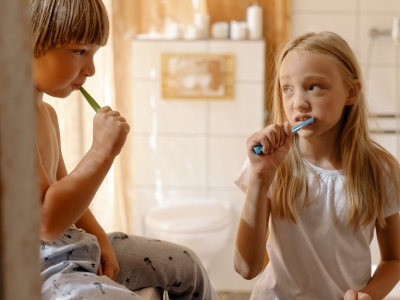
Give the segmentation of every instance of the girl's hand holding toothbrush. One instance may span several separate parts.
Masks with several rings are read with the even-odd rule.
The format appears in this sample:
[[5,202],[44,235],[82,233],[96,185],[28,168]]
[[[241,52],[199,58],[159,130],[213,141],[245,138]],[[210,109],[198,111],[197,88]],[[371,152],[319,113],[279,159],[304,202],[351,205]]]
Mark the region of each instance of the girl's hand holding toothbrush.
[[[275,173],[287,154],[290,148],[294,134],[292,132],[289,121],[282,124],[272,124],[258,132],[250,136],[247,141],[247,150],[249,159],[251,163],[253,172],[260,174],[264,174],[267,172],[271,172]],[[259,145],[263,146],[260,155],[255,154],[253,148]]]

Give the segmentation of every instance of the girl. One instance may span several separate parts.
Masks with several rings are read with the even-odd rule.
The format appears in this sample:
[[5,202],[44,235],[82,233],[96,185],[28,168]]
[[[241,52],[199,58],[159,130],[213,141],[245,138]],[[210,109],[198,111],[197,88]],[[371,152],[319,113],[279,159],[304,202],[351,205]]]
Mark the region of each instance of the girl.
[[[336,34],[328,32],[306,34],[288,43],[277,58],[273,106],[273,124],[250,136],[247,142],[248,159],[235,182],[247,194],[237,232],[234,259],[235,270],[247,279],[255,278],[262,270],[265,254],[266,235],[269,230],[267,249],[270,261],[255,286],[251,299],[309,300],[314,299],[383,299],[399,281],[400,267],[400,220],[398,212],[400,208],[399,190],[400,166],[394,157],[371,139],[367,124],[368,114],[362,88],[362,80],[359,66],[355,56],[346,42]],[[375,228],[381,254],[381,262],[371,279],[371,257],[369,245]],[[312,117],[317,120],[294,135],[289,127]],[[256,156],[252,147],[262,144],[264,152]]]
[[109,25],[106,10],[101,0],[30,0],[34,78],[36,88],[37,122],[37,152],[41,207],[41,226],[40,230],[43,286],[43,299],[118,299],[140,299],[131,291],[150,286],[168,290],[171,299],[218,299],[210,284],[208,277],[198,258],[191,250],[170,243],[118,233],[106,234],[88,208],[98,188],[124,144],[130,127],[119,113],[108,107],[101,108],[94,117],[93,128],[93,142],[91,148],[74,170],[69,175],[65,167],[61,151],[59,129],[56,113],[52,107],[43,101],[44,93],[54,97],[65,98],[84,84],[87,78],[94,75],[95,71],[93,56],[100,47],[106,44],[109,31]]

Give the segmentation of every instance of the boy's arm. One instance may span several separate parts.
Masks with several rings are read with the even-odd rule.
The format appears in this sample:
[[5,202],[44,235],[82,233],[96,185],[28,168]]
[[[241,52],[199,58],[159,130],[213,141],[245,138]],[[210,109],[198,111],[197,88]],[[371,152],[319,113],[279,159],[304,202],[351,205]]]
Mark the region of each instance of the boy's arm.
[[[93,133],[93,142],[90,149],[75,169],[69,174],[67,174],[60,149],[58,172],[57,170],[57,182],[49,186],[42,194],[42,208],[41,239],[45,241],[51,241],[62,235],[70,226],[78,221],[86,211],[95,194],[108,172],[115,158],[119,153],[125,141],[129,130],[129,126],[119,113],[110,109],[109,107],[103,107],[97,113],[94,118]],[[58,124],[54,110],[50,109],[49,111],[58,132]]]
[[120,271],[117,259],[115,253],[109,240],[107,235],[90,210],[91,209],[87,209],[83,215],[75,224],[78,228],[82,228],[87,232],[96,236],[101,250],[101,261],[100,265],[98,269],[98,274],[107,276],[113,280],[115,280]]

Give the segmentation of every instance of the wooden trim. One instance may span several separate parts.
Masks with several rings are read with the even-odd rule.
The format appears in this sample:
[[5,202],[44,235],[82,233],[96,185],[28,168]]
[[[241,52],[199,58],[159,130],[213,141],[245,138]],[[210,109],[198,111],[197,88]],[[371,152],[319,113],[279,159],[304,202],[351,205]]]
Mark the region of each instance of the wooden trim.
[[0,299],[7,300],[24,299],[41,300],[41,286],[39,252],[39,197],[36,173],[36,145],[34,91],[32,82],[30,34],[28,1],[24,0],[0,1],[0,146],[0,229],[1,233],[0,246]]

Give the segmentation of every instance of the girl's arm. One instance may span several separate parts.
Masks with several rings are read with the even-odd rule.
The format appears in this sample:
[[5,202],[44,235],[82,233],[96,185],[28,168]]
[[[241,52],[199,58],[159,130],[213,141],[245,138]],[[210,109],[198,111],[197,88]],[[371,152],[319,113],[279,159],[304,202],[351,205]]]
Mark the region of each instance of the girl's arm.
[[[93,133],[93,142],[90,149],[77,166],[70,174],[67,174],[61,152],[61,146],[59,153],[59,163],[57,173],[57,182],[49,185],[46,190],[41,191],[42,207],[41,229],[40,236],[43,241],[53,241],[64,233],[69,227],[80,219],[86,211],[95,194],[108,172],[115,158],[119,153],[124,143],[129,130],[129,126],[119,113],[110,109],[109,107],[103,107],[97,113],[94,118]],[[58,123],[56,115],[54,110],[50,107],[49,111],[59,138]]]
[[[271,207],[271,201],[268,197],[268,192],[273,181],[277,170],[287,154],[290,148],[293,135],[290,128],[290,124],[287,122],[283,125],[273,124],[254,134],[247,140],[247,149],[250,162],[250,170],[249,183],[245,203],[242,212],[237,231],[234,252],[234,268],[241,276],[247,279],[251,279],[255,277],[262,271],[266,250],[266,238]],[[253,147],[261,144],[263,147],[263,153],[259,155],[254,154]]]
[[262,270],[266,252],[266,240],[270,211],[271,202],[267,196],[273,177],[264,180],[251,175],[245,203],[241,215],[237,231],[234,252],[234,268],[244,279],[252,279],[258,275]]
[[400,280],[400,217],[398,213],[386,218],[387,226],[383,229],[376,225],[376,233],[381,255],[381,260],[372,278],[366,287],[359,292],[369,294],[374,299],[383,299],[393,288]]

